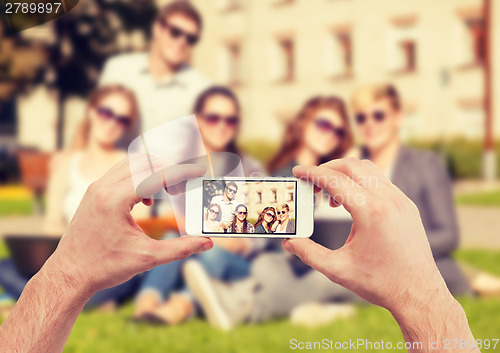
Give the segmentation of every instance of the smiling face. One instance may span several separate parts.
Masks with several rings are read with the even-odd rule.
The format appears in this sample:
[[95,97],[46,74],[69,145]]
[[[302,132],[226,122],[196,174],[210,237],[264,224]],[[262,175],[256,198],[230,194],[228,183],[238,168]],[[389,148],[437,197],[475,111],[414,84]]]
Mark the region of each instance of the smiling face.
[[335,151],[344,137],[345,131],[344,122],[338,113],[332,109],[319,109],[314,115],[314,117],[306,124],[303,143],[303,145],[319,157],[324,157],[329,155]]
[[389,99],[384,98],[375,101],[362,109],[358,109],[355,113],[356,127],[362,144],[372,151],[377,150],[391,143],[395,139],[399,139],[399,132],[402,120],[400,112],[394,109],[391,105]]
[[237,188],[232,184],[228,185],[227,185],[225,189],[225,192],[227,199],[232,200],[235,198],[237,192]]
[[191,54],[192,49],[195,43],[190,42],[190,38],[196,38],[200,35],[197,23],[192,19],[180,13],[174,13],[163,19],[156,20],[153,26],[153,38],[152,47],[162,60],[175,67],[179,66],[187,62]]
[[98,101],[97,105],[88,108],[88,115],[90,120],[91,126],[89,133],[89,139],[94,141],[103,146],[110,147],[114,146],[132,124],[132,115],[133,108],[131,103],[123,94],[117,93],[110,93]]
[[213,151],[224,151],[236,137],[239,123],[239,118],[236,103],[230,98],[220,94],[214,94],[206,99],[201,112],[197,113],[198,123],[203,141],[208,150]]
[[240,206],[235,211],[236,216],[238,220],[242,222],[245,221],[245,220],[247,216],[247,211],[246,207]]
[[286,207],[281,208],[279,207],[277,208],[278,218],[282,223],[289,219],[289,212]]
[[274,221],[275,219],[275,214],[273,210],[267,210],[265,214],[264,215],[264,220],[266,223],[270,223]]
[[217,221],[216,220],[219,215],[219,212],[217,208],[214,206],[208,210],[208,216],[209,220],[213,221]]

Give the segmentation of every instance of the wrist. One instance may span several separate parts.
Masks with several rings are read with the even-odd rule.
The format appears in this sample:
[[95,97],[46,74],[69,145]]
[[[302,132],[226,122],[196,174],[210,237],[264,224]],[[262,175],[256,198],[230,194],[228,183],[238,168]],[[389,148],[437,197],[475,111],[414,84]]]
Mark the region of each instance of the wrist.
[[431,289],[417,293],[408,293],[403,303],[399,305],[389,308],[389,310],[398,323],[406,323],[418,321],[425,317],[443,312],[451,313],[456,311],[458,307],[461,309],[460,305],[453,297],[446,287],[442,288]]
[[82,308],[95,292],[92,288],[91,284],[87,281],[81,272],[76,267],[74,263],[67,263],[59,260],[57,250],[47,261],[37,274],[34,277],[39,284],[43,286],[48,286],[52,292],[63,300],[74,305],[83,304]]
[[469,328],[466,316],[462,307],[453,297],[446,287],[437,289],[423,292],[417,297],[409,295],[409,299],[406,303],[391,311],[391,313],[400,327],[406,342],[426,342],[432,339],[442,343],[446,339],[458,338],[469,340],[474,338]]

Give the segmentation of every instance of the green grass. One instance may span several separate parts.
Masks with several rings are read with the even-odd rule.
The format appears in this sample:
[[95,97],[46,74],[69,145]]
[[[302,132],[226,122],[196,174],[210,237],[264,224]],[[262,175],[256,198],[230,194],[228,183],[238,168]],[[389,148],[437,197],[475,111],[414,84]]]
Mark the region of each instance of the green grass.
[[[226,352],[231,353],[290,352],[290,339],[301,341],[317,341],[327,339],[340,342],[359,339],[366,339],[373,342],[386,341],[395,344],[403,339],[397,325],[388,312],[375,306],[359,305],[354,319],[338,321],[327,326],[315,329],[308,329],[294,326],[284,319],[265,323],[240,326],[228,334],[214,329],[201,319],[197,318],[186,323],[175,327],[154,326],[132,323],[130,319],[133,309],[132,303],[120,308],[117,313],[85,312],[80,315],[71,334],[64,352],[73,353],[96,352],[115,353],[119,352],[128,353],[142,352],[153,353],[176,352]],[[467,314],[470,326],[477,339],[485,339],[500,338],[499,322],[500,312],[500,299],[475,299],[468,298],[460,300]],[[500,275],[500,252],[477,250],[461,250],[456,252],[456,258],[482,269]],[[5,246],[0,242],[0,257],[7,255]],[[495,351],[500,351],[500,344]],[[361,352],[374,350],[358,350]]]
[[0,199],[0,217],[10,216],[17,215],[27,215],[32,214],[33,210],[33,199],[11,200]]
[[500,207],[500,189],[495,191],[478,193],[470,194],[466,194],[457,196],[456,199],[457,204],[462,205],[488,206],[491,207]]

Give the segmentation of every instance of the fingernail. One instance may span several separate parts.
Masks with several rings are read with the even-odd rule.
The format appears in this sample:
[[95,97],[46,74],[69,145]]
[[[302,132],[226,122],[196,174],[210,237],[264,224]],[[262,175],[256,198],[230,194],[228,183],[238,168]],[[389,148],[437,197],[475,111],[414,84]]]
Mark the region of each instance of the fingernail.
[[201,251],[206,251],[211,249],[213,244],[213,243],[209,241],[209,242],[204,243],[201,248]]

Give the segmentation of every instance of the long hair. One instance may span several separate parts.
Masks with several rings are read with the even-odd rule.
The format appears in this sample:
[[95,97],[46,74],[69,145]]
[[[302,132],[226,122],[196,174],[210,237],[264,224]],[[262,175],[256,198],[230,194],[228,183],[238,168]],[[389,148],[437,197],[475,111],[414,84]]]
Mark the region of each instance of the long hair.
[[[206,103],[211,97],[216,96],[222,96],[227,98],[231,100],[235,106],[237,115],[239,118],[241,110],[240,105],[237,97],[232,90],[226,87],[222,86],[211,86],[199,94],[195,102],[193,110],[195,114],[202,114]],[[241,154],[236,144],[236,139],[234,139],[227,145],[226,151],[239,155]]]
[[[246,206],[242,204],[239,204],[235,209],[235,214],[232,222],[230,228],[230,232],[232,233],[236,233],[236,222],[237,218],[236,214],[239,208],[244,207],[247,212],[248,212],[248,210]],[[247,224],[248,226],[247,216],[243,222],[242,232],[240,233],[246,233],[247,231]]]
[[89,136],[91,128],[91,123],[89,115],[89,110],[98,106],[104,98],[111,94],[122,94],[127,100],[131,107],[131,112],[130,116],[132,120],[132,123],[128,129],[130,130],[138,120],[139,116],[139,110],[137,101],[134,93],[129,89],[121,85],[104,85],[93,90],[90,95],[87,104],[85,117],[84,118],[77,129],[71,146],[71,150],[80,150],[85,148],[88,144]]
[[[259,225],[264,223],[264,217],[268,211],[272,211],[274,212],[274,216],[272,221],[271,222],[271,223],[276,220],[276,210],[274,209],[275,208],[270,206],[265,208],[264,208],[262,212],[261,212],[255,225],[255,227],[259,226]],[[269,226],[269,223],[268,224]],[[265,228],[265,225],[264,226]]]
[[208,219],[208,215],[209,211],[213,208],[217,208],[218,212],[218,214],[216,218],[215,217],[215,221],[220,222],[221,220],[222,214],[220,205],[212,203],[212,204],[209,205],[205,214],[204,220],[207,221]]
[[283,142],[280,149],[270,161],[268,167],[269,171],[273,172],[292,162],[298,151],[303,145],[303,138],[305,129],[308,123],[311,122],[317,112],[322,109],[330,109],[336,112],[341,118],[344,125],[345,136],[340,142],[339,146],[326,156],[321,157],[319,164],[335,159],[340,158],[352,147],[353,139],[346,107],[342,99],[334,96],[316,96],[307,101],[294,119],[288,125],[285,130]]

